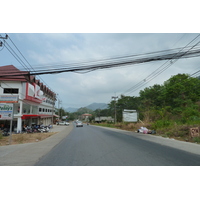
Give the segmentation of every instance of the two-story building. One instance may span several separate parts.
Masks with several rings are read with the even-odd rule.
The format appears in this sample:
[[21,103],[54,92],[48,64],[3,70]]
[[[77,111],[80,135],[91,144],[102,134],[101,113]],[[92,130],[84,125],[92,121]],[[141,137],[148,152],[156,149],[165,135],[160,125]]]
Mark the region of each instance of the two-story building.
[[[9,65],[0,67],[0,96],[18,95],[19,99],[17,103],[14,103],[14,110],[13,127],[17,132],[21,132],[24,125],[30,126],[33,124],[40,124],[47,125],[52,124],[54,119],[55,113],[55,108],[56,94],[50,90],[47,86],[35,78],[35,76],[31,76],[29,72],[25,71],[21,71],[12,65]],[[0,124],[5,127],[9,126],[9,122],[5,120],[0,120]]]

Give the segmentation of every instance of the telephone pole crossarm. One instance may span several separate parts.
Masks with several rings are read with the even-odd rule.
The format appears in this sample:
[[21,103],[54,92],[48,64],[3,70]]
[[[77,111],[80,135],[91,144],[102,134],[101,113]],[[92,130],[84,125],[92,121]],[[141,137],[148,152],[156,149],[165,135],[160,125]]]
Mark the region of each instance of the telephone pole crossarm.
[[0,39],[8,39],[8,36],[7,33],[5,37],[0,36]]

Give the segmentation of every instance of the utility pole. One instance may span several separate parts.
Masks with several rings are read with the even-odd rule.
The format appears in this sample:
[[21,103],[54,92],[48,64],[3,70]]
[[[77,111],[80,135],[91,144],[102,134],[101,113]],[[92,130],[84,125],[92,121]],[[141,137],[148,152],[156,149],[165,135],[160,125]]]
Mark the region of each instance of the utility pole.
[[114,96],[112,96],[113,101],[114,99],[115,105],[115,116],[114,123],[118,122],[117,121],[116,112],[116,99],[118,99],[117,95],[116,97]]
[[0,36],[0,39],[8,39],[8,36],[7,33],[5,37]]
[[56,97],[54,95],[53,99],[52,104],[53,102],[52,109],[52,126],[54,123],[54,119],[53,121],[54,117],[55,112],[54,114],[55,107]]
[[[0,39],[8,39],[8,36],[7,33],[5,37],[2,37],[0,34]],[[3,44],[3,43],[1,40],[0,45],[1,48]]]
[[62,115],[60,107],[60,105],[62,102],[62,101],[58,99],[58,114],[60,117],[62,121],[62,116],[60,115]]

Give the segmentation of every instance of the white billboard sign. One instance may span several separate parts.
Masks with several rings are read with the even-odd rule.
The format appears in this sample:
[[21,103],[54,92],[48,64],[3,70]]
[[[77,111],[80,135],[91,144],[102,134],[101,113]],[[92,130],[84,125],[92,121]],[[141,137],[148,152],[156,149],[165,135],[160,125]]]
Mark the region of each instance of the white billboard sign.
[[13,104],[4,104],[0,103],[0,120],[12,120],[13,118],[13,107],[14,109]]
[[137,122],[138,120],[138,114],[136,110],[124,110],[123,113],[123,121],[126,122]]

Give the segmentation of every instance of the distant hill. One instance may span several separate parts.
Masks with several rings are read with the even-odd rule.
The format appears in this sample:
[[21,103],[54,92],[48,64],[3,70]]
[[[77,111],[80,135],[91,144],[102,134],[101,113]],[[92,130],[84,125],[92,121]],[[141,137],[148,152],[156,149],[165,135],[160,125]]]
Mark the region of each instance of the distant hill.
[[85,107],[92,110],[93,110],[93,111],[97,109],[102,109],[100,110],[105,109],[109,108],[107,107],[109,106],[105,103],[93,103]]
[[65,110],[70,113],[76,112],[79,108],[75,108],[69,107]]
[[[87,108],[94,111],[94,110],[99,109],[104,110],[102,109],[107,109],[108,107],[109,106],[105,103],[93,103],[89,105],[84,108]],[[75,112],[81,108],[74,108],[70,107],[66,109],[66,111],[71,113]]]

